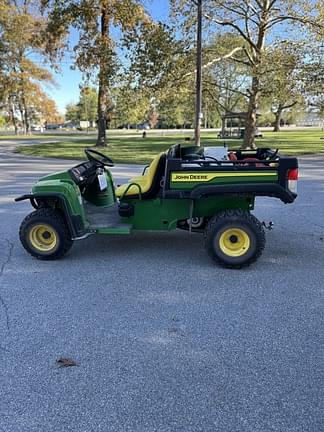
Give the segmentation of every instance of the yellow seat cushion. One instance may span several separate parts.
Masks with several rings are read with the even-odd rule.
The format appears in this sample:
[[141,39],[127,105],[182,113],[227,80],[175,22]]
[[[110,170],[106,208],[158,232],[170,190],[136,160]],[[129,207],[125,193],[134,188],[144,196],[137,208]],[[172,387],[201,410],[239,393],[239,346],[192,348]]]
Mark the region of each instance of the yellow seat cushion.
[[[127,183],[120,186],[116,188],[115,193],[117,197],[121,197],[127,188],[131,183],[135,183],[141,186],[141,193],[145,193],[149,191],[152,185],[155,174],[160,160],[163,153],[161,153],[155,157],[148,168],[146,170],[145,174],[141,176],[137,176],[130,179]],[[139,195],[139,189],[136,185],[132,185],[127,191],[126,196],[131,195]]]

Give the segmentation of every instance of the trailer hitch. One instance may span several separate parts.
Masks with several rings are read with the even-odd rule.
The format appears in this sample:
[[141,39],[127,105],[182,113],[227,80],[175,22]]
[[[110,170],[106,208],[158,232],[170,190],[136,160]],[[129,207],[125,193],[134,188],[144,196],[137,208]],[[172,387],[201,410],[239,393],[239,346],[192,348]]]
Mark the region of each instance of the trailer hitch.
[[273,230],[274,226],[273,222],[271,221],[267,224],[264,220],[262,223],[262,226],[266,229],[270,231]]

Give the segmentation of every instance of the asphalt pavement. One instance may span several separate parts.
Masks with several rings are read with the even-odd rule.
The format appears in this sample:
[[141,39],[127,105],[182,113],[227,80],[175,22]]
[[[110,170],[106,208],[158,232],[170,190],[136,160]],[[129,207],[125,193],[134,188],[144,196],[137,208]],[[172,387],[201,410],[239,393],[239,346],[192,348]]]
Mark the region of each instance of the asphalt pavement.
[[[0,143],[0,432],[7,432],[215,432],[319,432],[324,430],[323,306],[324,286],[324,155],[302,157],[298,199],[291,205],[284,205],[278,199],[258,198],[254,214],[261,220],[274,222],[274,230],[266,233],[267,247],[257,263],[245,270],[227,270],[214,265],[205,252],[201,235],[182,232],[160,233],[137,233],[130,236],[94,236],[76,243],[64,259],[52,262],[41,262],[28,255],[18,241],[19,223],[31,209],[28,202],[13,203],[14,197],[29,191],[34,181],[42,175],[71,166],[71,161],[27,157],[11,153],[13,143]],[[142,167],[123,165],[112,169],[118,183],[140,171]],[[61,357],[73,359],[77,366],[60,368],[55,361]]]

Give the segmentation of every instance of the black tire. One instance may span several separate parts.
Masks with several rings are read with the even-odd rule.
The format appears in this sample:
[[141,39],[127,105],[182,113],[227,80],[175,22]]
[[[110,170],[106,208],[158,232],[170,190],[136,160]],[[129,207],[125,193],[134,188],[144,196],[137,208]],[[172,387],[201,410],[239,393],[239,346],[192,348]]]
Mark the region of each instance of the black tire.
[[223,266],[229,268],[235,268],[237,269],[248,266],[257,260],[261,255],[265,246],[265,234],[262,225],[257,218],[252,215],[247,211],[239,209],[230,209],[218,213],[210,219],[204,234],[206,251],[212,259]]
[[27,252],[38,259],[45,260],[53,260],[58,259],[64,256],[72,246],[73,242],[63,214],[60,211],[49,208],[41,208],[31,213],[25,218],[21,224],[19,232],[20,241]]

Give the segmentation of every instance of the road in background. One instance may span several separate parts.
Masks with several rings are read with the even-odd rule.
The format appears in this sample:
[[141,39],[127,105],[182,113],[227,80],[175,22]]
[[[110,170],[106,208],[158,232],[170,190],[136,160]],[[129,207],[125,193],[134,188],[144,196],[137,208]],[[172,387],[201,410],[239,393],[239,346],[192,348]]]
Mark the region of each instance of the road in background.
[[[41,138],[46,138],[46,136],[53,136],[55,137],[68,136],[69,140],[74,137],[78,139],[84,136],[86,140],[93,137],[94,141],[97,137],[97,131],[81,131],[70,129],[50,129],[42,132],[36,131],[32,132],[33,136]],[[194,129],[181,128],[183,129],[150,129],[145,131],[150,135],[158,136],[177,135],[194,136]],[[109,129],[106,134],[111,137],[128,136],[141,136],[143,132],[143,129]],[[279,129],[283,132],[290,131],[307,130],[311,132],[314,130],[320,130],[319,126],[308,126],[310,127],[290,125],[292,126],[284,126]],[[202,134],[215,134],[215,138],[222,128],[202,128],[201,130]],[[13,131],[0,131],[0,136],[11,136],[20,140],[24,140],[24,135],[15,136]],[[273,132],[273,126],[257,128],[261,131],[268,132]]]
[[[128,237],[114,236],[93,236],[77,243],[62,261],[42,262],[32,258],[21,247],[18,237],[19,223],[31,209],[27,202],[13,203],[13,197],[30,191],[31,184],[44,174],[71,166],[71,161],[40,159],[10,154],[3,145],[0,156],[0,432],[102,432],[273,432],[319,432],[323,427],[323,371],[324,189],[324,156],[301,157],[302,178],[299,184],[299,197],[294,205],[285,205],[274,199],[258,199],[255,214],[259,219],[274,222],[275,229],[267,234],[266,250],[260,260],[248,269],[240,271],[226,270],[214,265],[205,253],[201,235],[182,232],[160,233],[136,233]],[[113,169],[119,183],[140,171],[142,167],[125,165]],[[59,357],[72,358],[79,364],[75,367],[58,368],[55,362]]]

